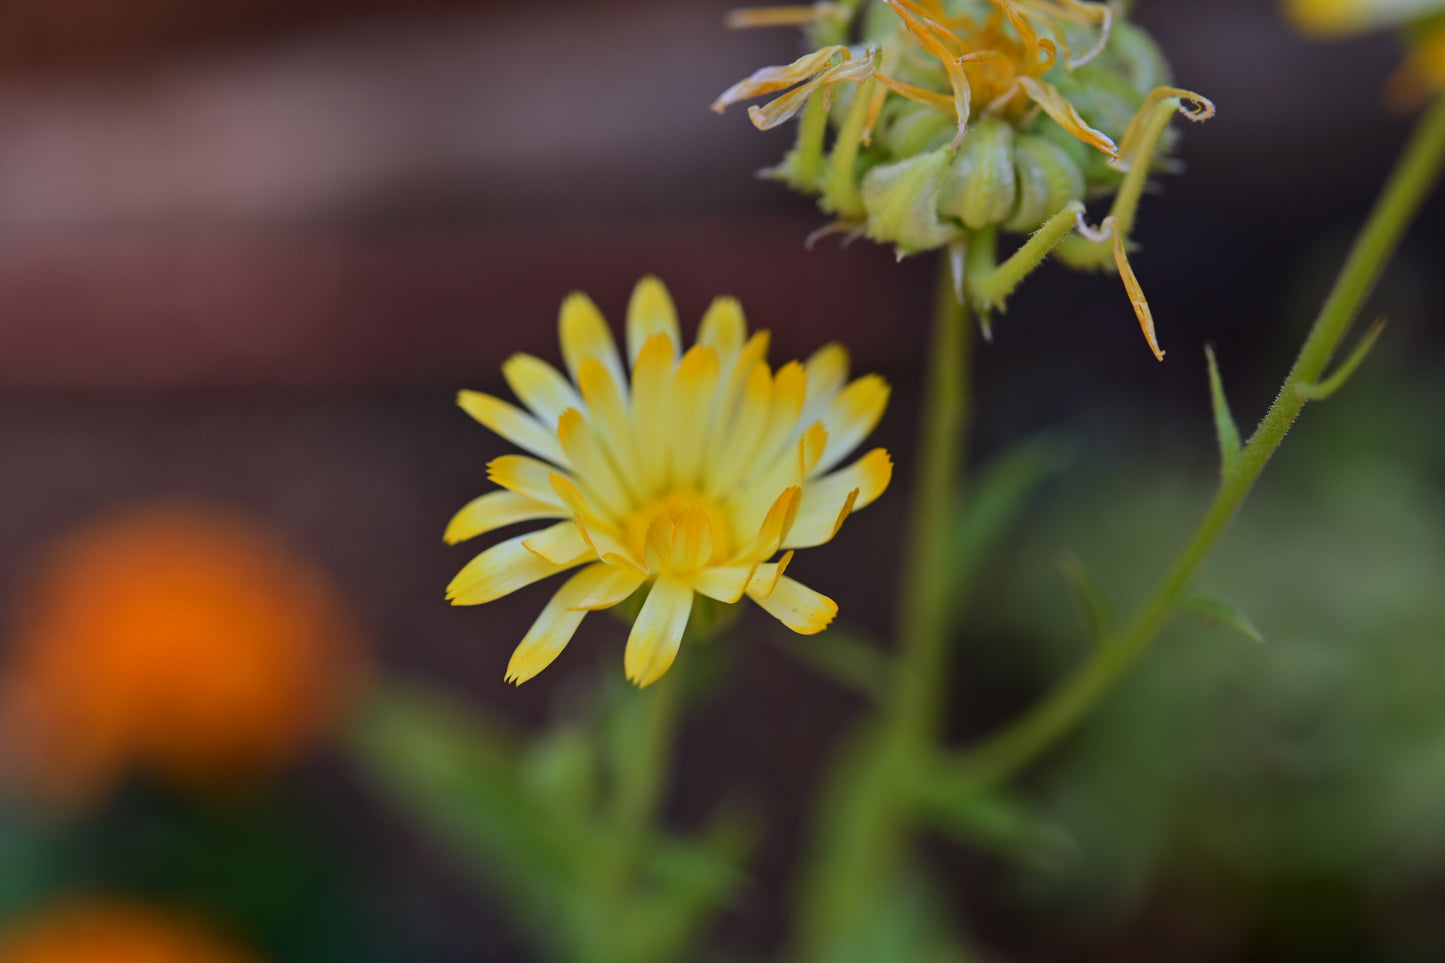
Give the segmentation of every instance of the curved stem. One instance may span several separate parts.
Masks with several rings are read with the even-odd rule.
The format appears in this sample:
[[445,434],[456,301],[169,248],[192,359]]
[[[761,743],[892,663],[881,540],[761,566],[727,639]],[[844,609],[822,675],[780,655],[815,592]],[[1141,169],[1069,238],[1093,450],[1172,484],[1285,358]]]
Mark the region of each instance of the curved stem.
[[1071,731],[1147,647],[1172,614],[1188,584],[1305,405],[1305,393],[1296,389],[1318,382],[1423,201],[1440,176],[1445,159],[1445,96],[1440,96],[1426,111],[1359,237],[1280,392],[1248,444],[1226,472],[1216,496],[1165,578],[1124,630],[1099,647],[1087,663],[1026,715],[959,757],[960,770],[975,779],[1003,781],[1024,768]]

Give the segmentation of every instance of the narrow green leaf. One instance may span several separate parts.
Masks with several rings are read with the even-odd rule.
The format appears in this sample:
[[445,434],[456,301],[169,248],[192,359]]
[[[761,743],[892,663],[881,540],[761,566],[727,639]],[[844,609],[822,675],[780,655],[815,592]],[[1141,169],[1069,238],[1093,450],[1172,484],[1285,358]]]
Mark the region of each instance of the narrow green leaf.
[[1179,605],[1180,609],[1201,618],[1208,626],[1221,624],[1234,630],[1245,637],[1257,643],[1263,643],[1266,639],[1247,616],[1236,607],[1229,603],[1215,598],[1195,596],[1182,600]]
[[770,636],[779,646],[795,658],[832,681],[880,702],[885,696],[893,669],[892,660],[876,641],[854,630],[835,626],[818,635],[805,636],[777,631]]
[[1295,390],[1300,397],[1307,401],[1322,401],[1331,397],[1344,386],[1363,363],[1384,331],[1386,319],[1380,318],[1372,325],[1347,358],[1331,376],[1317,383],[1296,385]]
[[1205,345],[1212,405],[1217,437],[1221,455],[1221,473],[1226,474],[1230,472],[1242,449],[1241,435],[1233,418],[1223,385],[1215,354],[1212,346]]
[[717,812],[700,835],[688,839],[660,834],[652,839],[643,864],[644,882],[623,923],[630,931],[620,943],[627,948],[627,959],[647,963],[696,958],[694,950],[717,914],[747,882],[746,863],[761,833],[759,819],[745,810],[726,805]]
[[1112,606],[1102,585],[1092,574],[1078,557],[1066,552],[1058,555],[1054,562],[1070,587],[1091,642],[1097,645],[1109,636],[1113,626],[1113,613]]
[[488,894],[507,903],[518,922],[550,957],[573,958],[580,943],[594,936],[580,879],[593,854],[586,840],[561,831],[549,810],[538,807],[519,777],[518,750],[512,739],[473,710],[430,693],[393,686],[377,686],[356,710],[344,735],[344,746],[363,777],[447,855],[483,883]]

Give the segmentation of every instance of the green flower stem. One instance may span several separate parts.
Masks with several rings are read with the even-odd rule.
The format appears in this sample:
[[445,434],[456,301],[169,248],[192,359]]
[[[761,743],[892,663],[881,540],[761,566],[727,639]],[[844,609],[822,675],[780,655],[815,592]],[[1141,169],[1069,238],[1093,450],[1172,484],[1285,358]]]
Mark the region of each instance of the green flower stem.
[[942,708],[949,620],[954,610],[948,561],[950,518],[956,501],[969,415],[969,365],[972,339],[967,312],[954,293],[947,253],[940,260],[933,336],[925,375],[916,482],[900,594],[900,649],[882,712],[848,743],[823,793],[798,923],[798,938],[788,958],[809,963],[838,963],[859,958],[858,933],[866,929],[895,883],[914,824],[914,774],[932,752]]
[[620,893],[634,881],[668,781],[668,765],[675,740],[682,665],[675,665],[671,671],[655,684],[640,692],[626,692],[623,697],[638,700],[630,709],[637,714],[623,713],[628,723],[615,756],[609,822],[618,855],[615,882]]
[[1442,95],[1428,108],[1354,247],[1279,394],[1251,439],[1225,472],[1218,493],[1162,583],[1121,633],[1104,642],[1078,671],[1022,718],[957,758],[960,773],[985,782],[1003,781],[1018,773],[1070,732],[1146,649],[1174,611],[1190,581],[1303,408],[1308,389],[1320,380],[1401,238],[1440,175],[1445,159],[1445,99]]
[[925,375],[916,476],[901,587],[899,619],[901,662],[890,709],[903,729],[918,740],[932,741],[940,711],[952,590],[948,564],[949,517],[956,502],[970,415],[969,372],[972,339],[965,308],[956,296],[946,255],[939,261],[933,338]]

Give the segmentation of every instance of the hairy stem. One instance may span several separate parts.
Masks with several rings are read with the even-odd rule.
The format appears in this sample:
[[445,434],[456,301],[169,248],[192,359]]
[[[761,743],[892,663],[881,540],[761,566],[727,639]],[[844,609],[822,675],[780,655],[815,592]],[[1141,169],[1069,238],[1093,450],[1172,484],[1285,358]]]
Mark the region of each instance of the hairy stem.
[[1164,579],[1123,630],[1100,646],[1081,668],[1025,715],[958,758],[961,772],[985,781],[1002,781],[1019,772],[1070,732],[1146,649],[1170,617],[1189,583],[1307,402],[1299,387],[1313,385],[1321,378],[1405,232],[1440,175],[1445,159],[1445,99],[1442,95],[1425,112],[1352,251],[1278,395],[1248,444],[1225,472],[1219,490]]

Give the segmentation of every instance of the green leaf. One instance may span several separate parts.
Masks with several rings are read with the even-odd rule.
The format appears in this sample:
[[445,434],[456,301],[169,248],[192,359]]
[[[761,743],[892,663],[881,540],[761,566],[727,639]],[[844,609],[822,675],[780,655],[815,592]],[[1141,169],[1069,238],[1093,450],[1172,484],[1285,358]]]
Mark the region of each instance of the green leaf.
[[1113,613],[1112,606],[1102,585],[1092,574],[1079,558],[1069,553],[1060,553],[1055,560],[1055,564],[1069,585],[1091,642],[1097,645],[1107,638],[1113,627]]
[[894,668],[890,657],[876,641],[856,631],[839,627],[833,627],[821,634],[810,636],[779,632],[771,633],[770,637],[784,650],[828,679],[877,701],[882,701],[885,697]]
[[1230,472],[1242,449],[1241,435],[1233,418],[1223,385],[1215,354],[1211,345],[1205,347],[1212,405],[1217,437],[1221,455],[1221,473],[1226,474]]
[[1220,624],[1232,629],[1255,643],[1264,643],[1265,638],[1246,615],[1230,603],[1214,598],[1196,596],[1184,599],[1179,604],[1180,609],[1200,617],[1209,626]]
[[688,952],[703,937],[719,909],[726,905],[747,882],[744,866],[760,835],[758,819],[740,809],[726,806],[717,813],[700,836],[688,839],[658,834],[644,855],[643,871],[644,885],[638,897],[632,901],[627,922],[630,938],[623,943],[628,949],[627,959],[645,963],[697,958],[697,954]]
[[419,690],[382,685],[373,690],[355,712],[344,735],[345,747],[364,778],[450,856],[486,884],[489,893],[507,904],[541,950],[550,958],[575,959],[596,931],[595,915],[580,882],[591,853],[584,840],[560,829],[550,810],[538,807],[518,775],[518,752],[513,740],[473,710]]
[[959,599],[965,598],[984,561],[1021,515],[1040,486],[1064,467],[1068,459],[1065,447],[1052,438],[1040,437],[1022,442],[989,463],[962,497],[955,512],[950,554],[950,580]]

